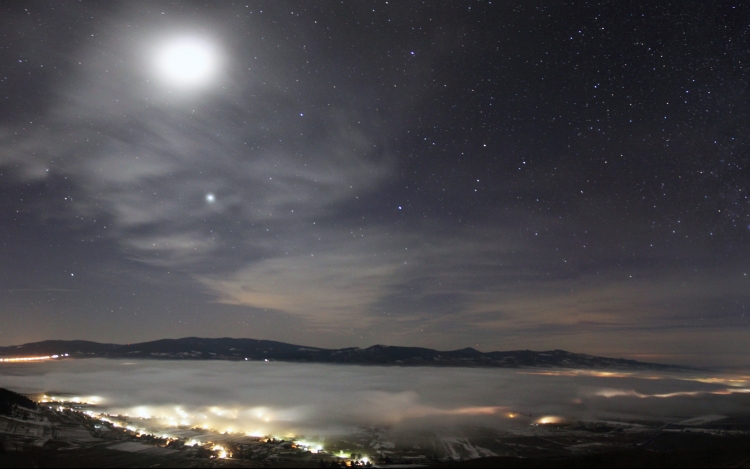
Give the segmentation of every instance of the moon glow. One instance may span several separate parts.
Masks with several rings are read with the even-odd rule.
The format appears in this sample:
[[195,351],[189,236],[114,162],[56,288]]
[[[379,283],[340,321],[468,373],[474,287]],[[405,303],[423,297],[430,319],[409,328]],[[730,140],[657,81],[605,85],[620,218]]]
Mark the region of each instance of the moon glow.
[[218,62],[217,53],[212,45],[206,41],[198,38],[183,37],[169,41],[157,52],[155,61],[160,77],[166,82],[170,84],[188,88],[201,86],[207,84],[216,72]]

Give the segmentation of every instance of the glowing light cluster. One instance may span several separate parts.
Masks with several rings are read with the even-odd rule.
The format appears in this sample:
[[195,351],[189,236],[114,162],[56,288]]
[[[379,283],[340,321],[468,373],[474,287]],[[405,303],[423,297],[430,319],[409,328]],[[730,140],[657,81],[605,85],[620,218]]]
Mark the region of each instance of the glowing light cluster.
[[716,376],[711,377],[697,376],[687,376],[682,373],[675,373],[653,374],[653,372],[639,372],[584,370],[571,369],[571,370],[531,371],[524,371],[518,372],[519,374],[540,376],[567,377],[590,376],[600,378],[633,378],[651,380],[668,380],[673,379],[683,381],[698,382],[712,384],[722,384],[733,387],[746,387],[750,385],[750,376],[744,375]]
[[[216,406],[201,407],[188,410],[184,407],[172,405],[158,406],[141,405],[130,408],[108,407],[101,412],[84,411],[87,415],[107,422],[116,423],[120,427],[126,428],[130,426],[129,430],[144,434],[167,430],[169,428],[189,428],[215,432],[222,434],[242,434],[253,437],[268,435],[274,431],[273,426],[280,417],[283,422],[295,420],[297,412],[293,410],[282,410],[266,407],[240,408]],[[97,404],[104,404],[106,400],[98,396],[65,398],[44,395],[42,402]],[[279,439],[289,439],[292,435],[288,435]]]
[[301,447],[306,448],[311,451],[313,451],[317,453],[323,451],[324,449],[323,445],[319,443],[315,442],[312,442],[304,440],[301,440],[296,442],[297,446]]
[[668,393],[652,394],[641,393],[631,389],[632,390],[607,389],[595,392],[595,395],[608,398],[625,396],[626,397],[635,397],[643,399],[652,398],[669,398],[686,396],[690,397],[694,396],[709,395],[719,395],[742,394],[750,393],[750,389],[746,388],[728,388],[712,391],[681,391]]
[[681,378],[677,378],[686,381],[693,381],[712,384],[723,384],[728,386],[737,387],[750,386],[750,376],[738,375],[740,376],[722,377],[699,377]]
[[0,358],[0,362],[26,362],[41,361],[55,359],[63,357],[68,357],[68,354],[62,354],[60,355],[39,356],[33,357],[22,357],[4,358]]
[[221,459],[224,459],[228,457],[228,454],[225,448],[219,445],[212,446],[212,450],[217,451],[218,453],[217,457]]
[[[588,370],[574,370],[544,371],[525,371],[519,372],[519,374],[545,376],[567,376],[571,377],[584,376],[590,376],[604,378],[629,378],[637,375],[633,372],[621,372]],[[644,376],[638,375],[639,378],[648,379],[662,379],[661,377],[655,376]]]
[[563,422],[563,418],[556,416],[544,416],[536,421],[535,423],[542,425],[553,424],[558,424]]
[[67,397],[67,398],[56,396],[46,395],[45,393],[40,400],[40,402],[45,403],[49,402],[62,403],[67,402],[76,404],[91,405],[103,404],[104,399],[98,396],[85,396],[83,397],[79,396]]

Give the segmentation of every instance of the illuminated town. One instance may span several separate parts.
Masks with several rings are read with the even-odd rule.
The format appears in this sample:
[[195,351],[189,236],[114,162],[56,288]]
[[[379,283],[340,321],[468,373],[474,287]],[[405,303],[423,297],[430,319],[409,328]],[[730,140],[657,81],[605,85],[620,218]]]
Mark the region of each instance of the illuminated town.
[[27,362],[42,361],[56,359],[70,356],[67,354],[63,354],[61,355],[40,356],[34,357],[24,357],[4,358],[0,358],[0,362]]
[[[271,467],[360,467],[404,465],[440,466],[452,461],[513,454],[518,457],[547,457],[565,448],[564,454],[588,454],[639,442],[653,431],[654,426],[621,422],[570,422],[561,417],[548,415],[534,418],[515,412],[498,412],[496,417],[511,420],[523,420],[522,426],[510,430],[466,437],[442,437],[432,441],[412,435],[405,438],[374,427],[362,428],[344,435],[328,435],[315,440],[292,434],[264,434],[260,426],[256,432],[238,429],[246,421],[239,416],[255,414],[255,422],[269,422],[272,409],[255,408],[247,410],[212,406],[204,410],[215,416],[232,418],[235,426],[217,427],[196,422],[209,416],[187,412],[179,405],[166,410],[141,405],[128,414],[111,414],[99,410],[105,399],[98,396],[65,396],[47,394],[38,396],[39,407],[35,410],[17,407],[11,418],[0,416],[0,443],[8,450],[21,452],[39,442],[53,442],[61,448],[105,448],[138,457],[146,455],[156,461],[167,461],[180,467],[188,461],[197,461],[185,467],[201,467],[200,460],[231,461],[235,464],[260,462]],[[672,432],[682,432],[689,428],[708,434],[744,436],[750,434],[750,425],[742,424],[730,431],[711,426],[711,418],[704,421],[674,425]],[[484,408],[485,413],[496,411]]]

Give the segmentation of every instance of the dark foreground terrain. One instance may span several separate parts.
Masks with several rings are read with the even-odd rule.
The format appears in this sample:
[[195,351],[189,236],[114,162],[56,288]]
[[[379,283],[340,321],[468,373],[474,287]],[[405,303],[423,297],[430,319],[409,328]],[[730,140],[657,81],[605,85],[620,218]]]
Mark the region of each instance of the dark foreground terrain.
[[667,447],[659,449],[646,447],[609,451],[581,456],[557,458],[530,458],[526,459],[507,457],[491,457],[445,464],[441,467],[451,467],[456,468],[467,467],[551,468],[594,468],[598,467],[617,468],[623,467],[646,468],[677,468],[700,467],[729,468],[750,468],[750,440],[746,437],[711,437],[703,435],[693,435],[687,438],[682,435],[664,435],[654,439],[655,444]]
[[[381,461],[375,467],[399,466],[460,468],[465,467],[557,468],[594,467],[662,467],[677,468],[686,467],[750,468],[750,439],[746,437],[721,437],[705,435],[672,435],[655,437],[653,448],[645,447],[603,451],[596,454],[525,458],[513,457],[487,457],[463,461],[444,461],[427,459],[419,461],[393,460],[391,465]],[[100,467],[111,468],[134,467],[169,467],[188,468],[211,467],[323,467],[338,467],[330,465],[333,458],[324,456],[293,460],[261,461],[237,459],[216,459],[173,456],[163,456],[114,449],[101,446],[92,446],[64,451],[47,448],[32,448],[24,451],[0,453],[0,467]],[[350,460],[340,460],[339,464],[352,465]]]
[[471,348],[449,351],[440,351],[426,348],[377,345],[365,348],[324,349],[264,340],[225,338],[191,338],[167,339],[135,344],[105,344],[87,341],[65,341],[53,340],[8,347],[0,347],[0,359],[5,358],[40,356],[49,356],[75,358],[100,358],[210,360],[271,360],[295,362],[374,365],[476,367],[510,368],[521,367],[547,367],[593,369],[668,370],[680,368],[674,366],[640,362],[632,360],[601,357],[558,350],[540,352],[525,350],[511,351],[481,352]]
[[35,406],[23,396],[2,389],[0,396],[5,404],[0,419],[0,467],[298,467],[437,467],[750,467],[750,416],[714,416],[677,422],[577,422],[562,424],[531,424],[503,430],[467,428],[462,438],[442,436],[436,433],[394,433],[384,429],[364,428],[359,433],[326,438],[322,446],[314,448],[303,442],[238,434],[219,434],[204,430],[187,428],[174,429],[170,437],[137,432],[132,425],[134,419],[126,416],[99,416],[88,406],[65,401],[45,402]]

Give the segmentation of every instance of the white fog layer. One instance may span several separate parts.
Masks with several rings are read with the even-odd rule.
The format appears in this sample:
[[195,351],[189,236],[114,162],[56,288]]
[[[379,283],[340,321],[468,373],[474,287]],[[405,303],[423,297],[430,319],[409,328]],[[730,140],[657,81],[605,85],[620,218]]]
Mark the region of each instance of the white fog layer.
[[252,434],[327,434],[365,426],[396,428],[477,426],[497,428],[534,423],[546,418],[567,420],[650,419],[676,421],[708,415],[750,413],[750,375],[714,375],[708,372],[656,373],[593,372],[564,370],[370,367],[270,362],[186,361],[138,361],[88,359],[28,364],[1,364],[0,369],[0,386],[19,392],[64,396],[96,404],[96,411],[144,418],[143,427],[199,427]]

